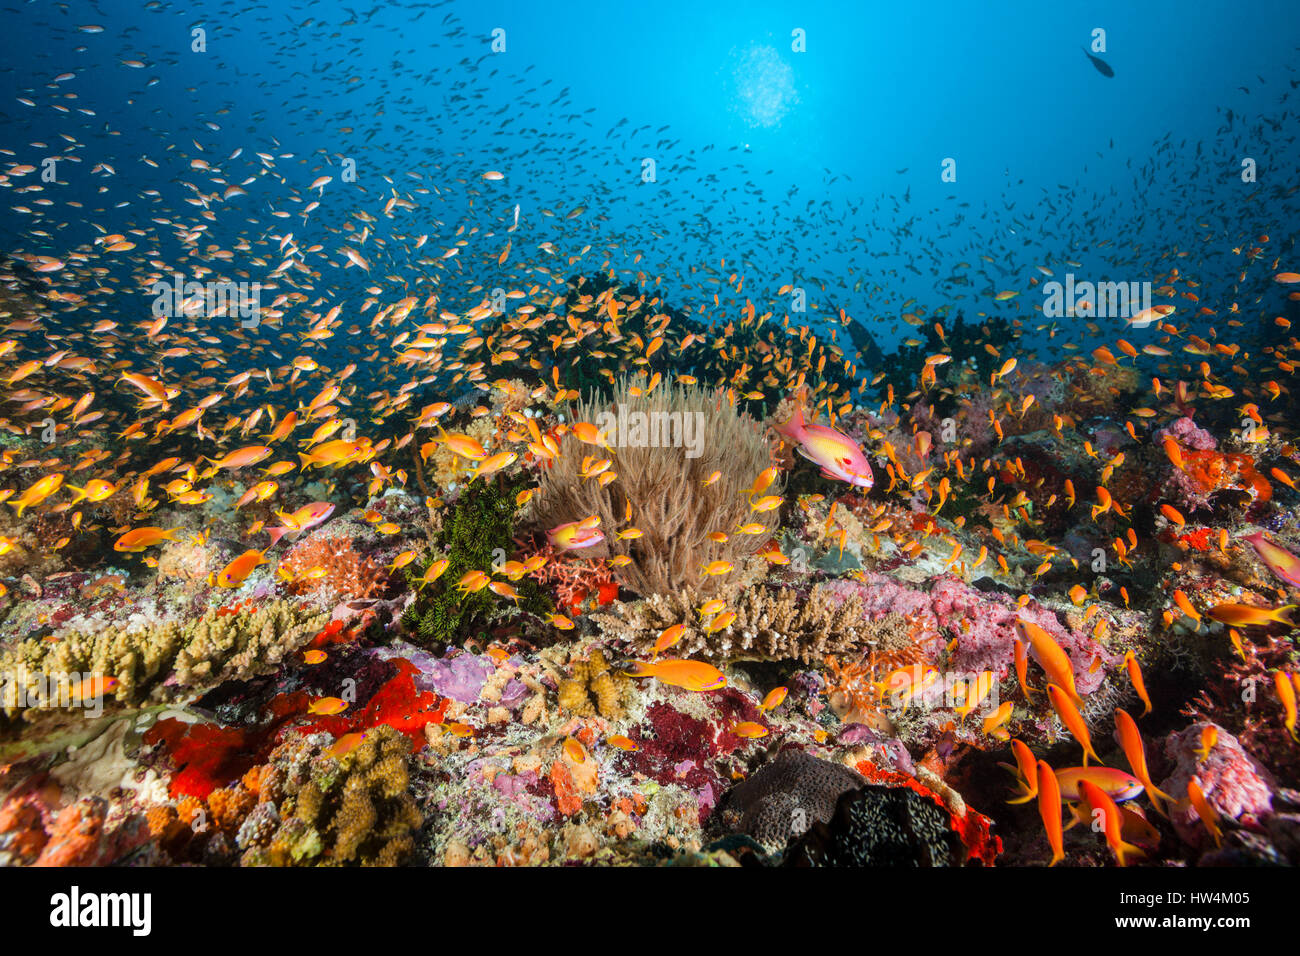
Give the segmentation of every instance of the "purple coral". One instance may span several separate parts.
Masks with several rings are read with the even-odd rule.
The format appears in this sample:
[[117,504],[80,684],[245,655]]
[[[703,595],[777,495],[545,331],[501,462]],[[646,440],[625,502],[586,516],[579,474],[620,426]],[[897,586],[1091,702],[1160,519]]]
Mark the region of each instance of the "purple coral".
[[[1202,846],[1210,838],[1195,811],[1186,800],[1189,782],[1196,779],[1210,806],[1223,817],[1248,823],[1272,810],[1272,795],[1277,785],[1271,774],[1245,751],[1237,739],[1222,728],[1203,720],[1167,737],[1164,752],[1176,765],[1174,771],[1158,785],[1160,789],[1184,805],[1171,807],[1171,821],[1182,840],[1194,846]],[[1218,731],[1215,744],[1203,760],[1198,754],[1204,729],[1211,727]]]
[[986,594],[950,575],[938,578],[928,592],[904,587],[885,575],[868,573],[859,580],[844,580],[828,583],[828,591],[845,599],[852,593],[860,593],[869,618],[878,618],[890,612],[902,614],[919,623],[921,630],[937,637],[926,650],[937,650],[943,640],[937,636],[945,629],[957,638],[951,661],[953,670],[964,672],[992,671],[1000,680],[1006,676],[1014,660],[1017,619],[1022,619],[1042,627],[1062,647],[1073,665],[1077,690],[1085,695],[1096,691],[1106,677],[1104,668],[1092,666],[1095,659],[1111,666],[1120,660],[1089,635],[1063,627],[1053,612],[1031,601],[1024,609],[1002,594]]
[[1196,425],[1191,416],[1183,416],[1166,427],[1155,432],[1154,441],[1159,444],[1167,436],[1173,436],[1182,446],[1197,450],[1214,450],[1218,447],[1216,439],[1208,432]]

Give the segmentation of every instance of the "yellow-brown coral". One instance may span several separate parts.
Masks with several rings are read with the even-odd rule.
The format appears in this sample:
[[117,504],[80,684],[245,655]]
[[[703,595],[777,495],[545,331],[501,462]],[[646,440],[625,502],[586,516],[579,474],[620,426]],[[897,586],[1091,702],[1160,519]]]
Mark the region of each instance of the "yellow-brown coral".
[[586,660],[577,660],[572,663],[569,677],[560,682],[557,691],[557,696],[561,709],[583,716],[590,716],[596,713],[607,719],[616,719],[622,715],[629,690],[630,680],[622,675],[611,672],[601,649],[594,649]]
[[[606,540],[589,553],[629,557],[631,562],[616,570],[618,583],[644,596],[689,588],[708,594],[736,590],[738,574],[711,575],[703,569],[711,562],[724,561],[738,567],[767,541],[778,520],[776,511],[753,512],[745,492],[772,460],[762,428],[726,400],[725,394],[692,387],[663,385],[649,392],[625,379],[616,386],[607,402],[594,398],[577,406],[576,417],[608,430],[613,408],[618,420],[647,423],[648,434],[611,435],[609,447],[598,448],[569,435],[542,480],[538,520],[543,529],[597,514]],[[607,457],[618,479],[605,484],[583,474],[583,462]],[[692,458],[685,445],[687,422],[701,441]],[[761,534],[737,534],[738,527],[757,523]],[[618,532],[634,524],[641,536],[620,538]],[[779,478],[766,492],[776,496],[781,490]],[[677,422],[677,447],[673,446],[672,420]]]
[[617,602],[608,610],[590,615],[602,631],[629,646],[634,653],[648,654],[662,630],[680,623],[684,629],[672,652],[677,656],[719,660],[760,659],[789,659],[810,663],[822,660],[827,655],[867,646],[878,637],[879,626],[865,618],[860,597],[838,598],[819,585],[804,599],[797,590],[760,587],[744,591],[729,607],[737,615],[730,625],[712,633],[694,610],[702,600],[692,592],[658,595],[630,604]]

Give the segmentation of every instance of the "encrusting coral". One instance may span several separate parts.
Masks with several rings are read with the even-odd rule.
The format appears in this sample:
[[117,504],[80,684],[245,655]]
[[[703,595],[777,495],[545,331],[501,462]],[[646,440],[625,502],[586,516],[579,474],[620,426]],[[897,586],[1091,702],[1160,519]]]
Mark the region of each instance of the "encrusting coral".
[[[619,584],[643,596],[689,589],[711,594],[726,590],[735,583],[735,574],[709,575],[704,566],[721,560],[739,567],[743,559],[757,552],[769,539],[777,523],[777,511],[753,512],[746,492],[772,461],[761,427],[718,392],[681,385],[663,385],[651,390],[626,378],[618,382],[606,401],[594,396],[574,409],[576,419],[601,426],[605,445],[595,446],[569,434],[542,479],[537,518],[544,529],[596,515],[606,539],[590,553],[631,559],[614,573]],[[608,458],[617,480],[602,484],[595,475],[583,477],[584,464]],[[633,422],[624,434],[611,434],[610,422]],[[641,536],[622,538],[618,533],[634,526]],[[764,494],[781,494],[779,477]],[[753,525],[757,533],[738,533],[744,525]],[[699,439],[697,448],[687,447],[689,439]]]
[[632,603],[615,602],[611,610],[590,615],[603,631],[639,653],[648,654],[662,631],[680,623],[684,629],[673,649],[673,655],[719,661],[748,659],[793,660],[819,664],[827,655],[872,645],[881,639],[881,627],[866,618],[859,598],[840,599],[818,585],[804,598],[794,589],[759,587],[742,592],[729,607],[737,616],[729,625],[711,633],[708,619],[702,621],[695,610],[701,599],[692,592],[660,594]]

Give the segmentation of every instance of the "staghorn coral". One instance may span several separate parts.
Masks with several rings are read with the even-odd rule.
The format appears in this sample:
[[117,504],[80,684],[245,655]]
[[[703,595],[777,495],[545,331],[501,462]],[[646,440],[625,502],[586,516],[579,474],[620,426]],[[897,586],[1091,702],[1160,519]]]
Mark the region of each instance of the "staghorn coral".
[[[343,535],[313,537],[299,543],[281,560],[278,571],[280,575],[290,581],[286,589],[291,594],[299,595],[318,590],[337,596],[346,596],[353,599],[364,599],[378,596],[384,593],[388,585],[388,577],[383,566],[368,556],[362,556],[353,549],[351,539]],[[319,567],[324,569],[324,575],[318,579],[299,578],[303,573]]]
[[[736,573],[712,577],[702,570],[710,561],[725,560],[737,566],[759,550],[777,524],[777,512],[753,513],[743,492],[772,461],[761,427],[726,400],[724,393],[683,386],[663,386],[648,392],[621,379],[606,402],[593,397],[575,409],[575,418],[595,423],[608,433],[612,421],[636,421],[644,413],[649,434],[640,435],[634,426],[626,429],[629,434],[605,435],[613,444],[600,449],[567,435],[550,469],[543,475],[537,519],[543,529],[595,515],[600,517],[605,540],[593,553],[630,557],[631,562],[616,571],[616,581],[643,596],[691,589],[710,595],[736,587]],[[701,439],[700,456],[688,457],[686,448],[654,440],[668,432],[669,415],[682,421],[677,431],[684,447],[686,420]],[[617,480],[604,484],[581,476],[584,459],[609,457]],[[619,539],[616,532],[630,523],[643,532],[639,538]],[[757,522],[766,533],[736,534],[739,526]],[[730,536],[722,542],[708,538],[717,532]],[[780,494],[779,481],[767,493]],[[706,486],[705,482],[716,471],[720,476]]]
[[701,598],[693,592],[661,594],[633,603],[616,602],[610,611],[590,615],[603,631],[641,654],[648,654],[659,634],[672,625],[683,624],[682,636],[673,649],[674,655],[719,660],[799,660],[806,664],[820,661],[828,655],[868,646],[881,639],[881,628],[864,617],[860,599],[841,600],[818,584],[805,599],[798,590],[759,586],[744,592],[729,607],[737,616],[729,625],[711,634],[694,610]]
[[557,690],[557,698],[562,709],[583,716],[590,716],[597,713],[607,719],[616,719],[622,716],[632,683],[625,675],[611,671],[603,653],[600,649],[594,649],[586,660],[572,661],[569,676],[559,683]]
[[[256,609],[243,608],[232,614],[216,607],[191,622],[169,621],[161,625],[112,625],[95,632],[73,631],[56,643],[29,639],[0,654],[0,672],[25,675],[29,701],[35,699],[41,675],[105,675],[119,681],[113,693],[119,702],[137,704],[174,670],[181,690],[213,685],[228,679],[243,679],[268,670],[315,635],[328,619],[328,614],[308,610],[292,602],[280,600]],[[31,712],[14,699],[0,698],[7,716]]]

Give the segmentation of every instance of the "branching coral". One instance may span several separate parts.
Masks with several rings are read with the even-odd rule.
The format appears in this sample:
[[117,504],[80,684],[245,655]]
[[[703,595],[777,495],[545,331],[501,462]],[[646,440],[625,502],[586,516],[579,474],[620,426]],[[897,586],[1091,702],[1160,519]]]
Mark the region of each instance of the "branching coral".
[[[754,513],[744,492],[770,463],[770,452],[759,425],[727,401],[724,393],[683,386],[662,386],[650,391],[623,378],[605,402],[594,398],[578,406],[575,416],[610,431],[610,423],[630,422],[625,434],[607,434],[608,447],[598,447],[567,435],[542,482],[538,518],[544,529],[596,514],[606,538],[598,552],[631,559],[615,572],[619,583],[644,596],[689,589],[712,594],[734,586],[735,573],[711,577],[703,568],[719,559],[737,565],[761,548],[777,524],[776,511]],[[584,460],[609,458],[616,480],[603,484],[595,477],[583,477]],[[617,533],[631,524],[641,531],[640,537],[620,538]],[[739,527],[756,524],[759,534],[740,534]],[[698,436],[698,448],[685,447],[691,436]],[[779,481],[766,494],[780,494]],[[727,536],[722,542],[709,535]]]
[[[216,607],[190,622],[171,621],[157,626],[112,625],[96,632],[73,631],[56,643],[30,639],[0,654],[0,672],[25,676],[29,702],[36,698],[41,675],[62,676],[70,681],[87,674],[116,678],[118,686],[112,691],[119,701],[135,704],[174,670],[180,689],[208,686],[230,679],[243,679],[268,670],[315,635],[329,616],[286,601],[273,601],[263,607],[226,614]],[[18,697],[0,700],[7,716],[26,711]]]
[[[353,549],[351,539],[342,535],[313,537],[298,544],[280,561],[279,573],[291,581],[287,587],[288,593],[300,595],[319,589],[334,595],[360,599],[375,597],[387,589],[388,579],[384,567],[370,557],[360,555]],[[305,573],[317,568],[324,569],[321,577],[315,577]]]
[[611,612],[592,613],[591,617],[603,630],[640,654],[648,654],[662,630],[678,624],[684,625],[681,637],[673,649],[673,655],[721,660],[750,659],[799,660],[805,663],[819,662],[828,655],[866,646],[879,638],[879,628],[864,617],[861,602],[856,599],[840,600],[817,585],[805,599],[797,590],[762,587],[744,591],[729,608],[737,615],[729,625],[711,633],[708,621],[701,621],[695,610],[700,598],[692,592],[661,594],[631,604],[615,603]]
[[244,680],[253,675],[271,670],[285,657],[309,641],[327,623],[328,615],[305,610],[290,601],[273,601],[259,609],[230,616],[222,616],[218,609],[210,611],[195,623],[175,662],[176,675],[183,685],[196,686],[219,683],[228,680]]

